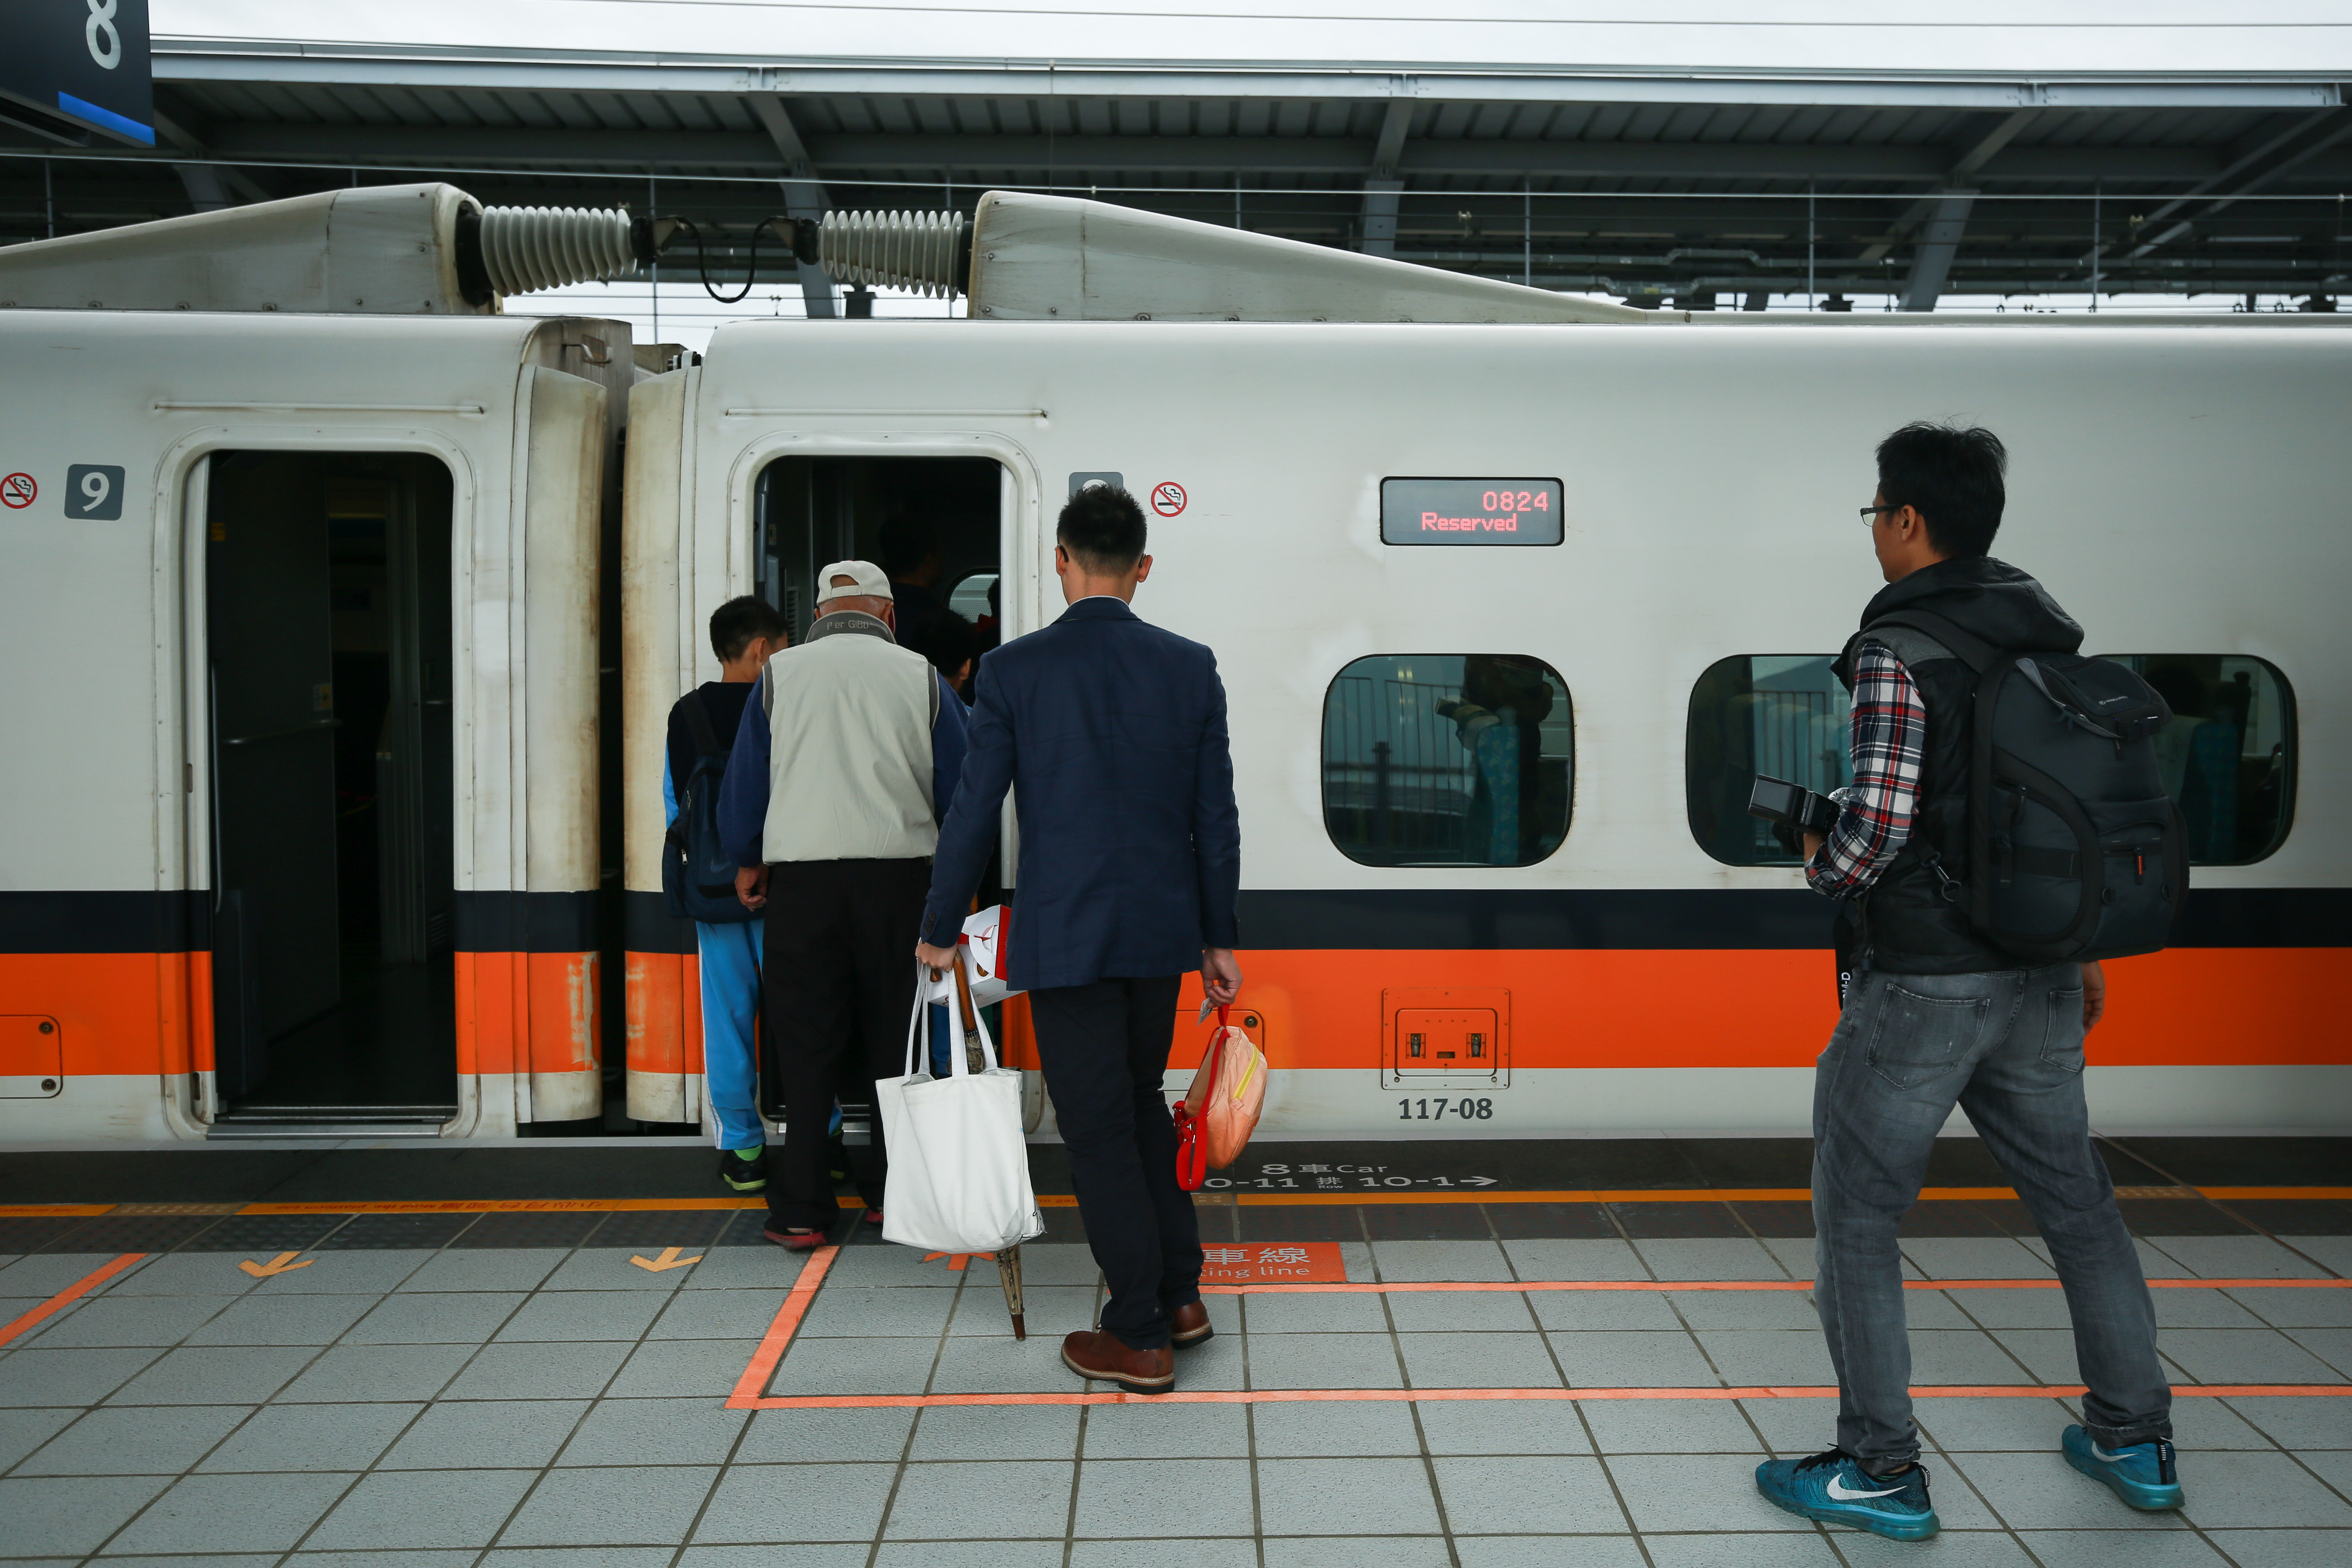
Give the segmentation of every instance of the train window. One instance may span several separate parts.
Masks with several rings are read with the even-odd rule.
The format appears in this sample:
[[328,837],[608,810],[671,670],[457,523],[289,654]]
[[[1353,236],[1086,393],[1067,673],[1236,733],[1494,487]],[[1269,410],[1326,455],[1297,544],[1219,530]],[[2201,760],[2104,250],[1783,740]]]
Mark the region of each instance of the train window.
[[1321,746],[1326,826],[1336,846],[1354,861],[1379,866],[1523,866],[1543,860],[1559,847],[1567,830],[1571,801],[1573,729],[1570,693],[1557,672],[1537,658],[1513,655],[1381,655],[1350,662],[1327,691]]
[[1719,862],[1745,866],[1798,864],[1771,836],[1770,825],[1748,816],[1746,808],[1757,774],[1785,779],[1824,793],[1850,783],[1849,697],[1832,672],[1832,655],[1737,656],[1716,662],[1702,674],[1692,694],[1685,733],[1686,804],[1691,831],[1701,847]]
[[2183,811],[2191,864],[2242,864],[2264,858],[2281,845],[2291,825],[2295,773],[2294,709],[2290,687],[2277,669],[2257,658],[2210,655],[2110,655],[2142,675],[2165,700],[2175,715],[2157,742],[2167,789]]
[[971,573],[957,582],[948,596],[948,607],[966,620],[977,624],[981,619],[995,615],[990,598],[997,584],[998,573],[992,569]]

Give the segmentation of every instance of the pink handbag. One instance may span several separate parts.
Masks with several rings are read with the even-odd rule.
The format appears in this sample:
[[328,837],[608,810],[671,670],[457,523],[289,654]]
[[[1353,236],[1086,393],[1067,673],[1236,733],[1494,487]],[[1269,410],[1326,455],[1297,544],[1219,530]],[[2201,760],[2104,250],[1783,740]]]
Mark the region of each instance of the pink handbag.
[[1219,1006],[1217,1028],[1184,1100],[1172,1112],[1179,1137],[1177,1176],[1181,1189],[1197,1192],[1205,1182],[1207,1170],[1227,1168],[1243,1152],[1261,1113],[1265,1080],[1265,1059],[1244,1030],[1228,1024],[1228,1007]]

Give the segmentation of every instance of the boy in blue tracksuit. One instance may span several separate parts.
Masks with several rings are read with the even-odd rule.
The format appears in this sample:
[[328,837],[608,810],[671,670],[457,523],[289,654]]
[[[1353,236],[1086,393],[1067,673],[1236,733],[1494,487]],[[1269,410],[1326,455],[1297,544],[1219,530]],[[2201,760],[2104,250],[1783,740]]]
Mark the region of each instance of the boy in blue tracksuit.
[[[765,1191],[764,1131],[758,1111],[755,1031],[760,997],[763,922],[757,914],[728,923],[696,921],[707,1096],[720,1152],[720,1177],[736,1192]],[[698,700],[721,748],[730,748],[754,683],[771,656],[789,644],[789,630],[780,613],[761,598],[747,595],[724,603],[709,617],[709,640],[721,667],[720,680],[704,683],[674,707],[669,716],[663,784],[667,821],[677,821],[682,795],[698,756],[686,704]]]

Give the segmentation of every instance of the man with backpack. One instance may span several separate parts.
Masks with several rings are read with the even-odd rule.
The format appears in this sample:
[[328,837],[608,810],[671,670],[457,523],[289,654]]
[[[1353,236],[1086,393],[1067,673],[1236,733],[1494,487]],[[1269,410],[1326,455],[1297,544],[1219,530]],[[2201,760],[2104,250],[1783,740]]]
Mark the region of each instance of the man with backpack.
[[789,645],[789,630],[781,614],[763,599],[748,595],[724,603],[710,616],[708,635],[721,668],[719,680],[702,684],[680,699],[669,713],[663,796],[670,828],[664,854],[664,889],[672,917],[696,921],[707,1096],[716,1126],[720,1177],[734,1192],[765,1191],[764,1131],[756,1106],[755,1027],[761,992],[761,916],[736,897],[734,859],[725,853],[717,830],[719,790],[746,702],[770,656]]
[[1805,835],[1807,881],[1837,901],[1843,1016],[1817,1065],[1814,1112],[1815,1300],[1841,1388],[1836,1447],[1805,1459],[1768,1461],[1756,1471],[1758,1490],[1785,1510],[1908,1541],[1937,1531],[1912,1415],[1898,1222],[1916,1198],[1937,1135],[1957,1101],[2033,1215],[2066,1295],[2084,1382],[2083,1421],[2058,1435],[2065,1460],[2139,1510],[2181,1505],[2150,1294],[2089,1128],[2083,1082],[2084,1037],[2105,1007],[2100,957],[2156,949],[2187,889],[2179,815],[2165,797],[2154,742],[2168,716],[2161,701],[2127,668],[2078,655],[2084,633],[2035,580],[1988,554],[2004,507],[2005,448],[1990,430],[1915,423],[1878,446],[1879,492],[1864,512],[1887,586],[1873,598],[1836,668],[1853,694],[1853,780],[1831,833]]

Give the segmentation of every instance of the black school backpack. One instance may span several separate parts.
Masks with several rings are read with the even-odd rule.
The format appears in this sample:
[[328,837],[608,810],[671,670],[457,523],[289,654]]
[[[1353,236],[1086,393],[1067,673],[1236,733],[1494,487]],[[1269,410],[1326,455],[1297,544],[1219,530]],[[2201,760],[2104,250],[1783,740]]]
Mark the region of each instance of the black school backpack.
[[718,825],[719,796],[730,752],[719,740],[698,691],[688,691],[673,710],[684,716],[697,752],[695,763],[679,795],[677,816],[666,833],[662,852],[663,887],[668,911],[675,918],[714,923],[743,922],[758,918],[760,912],[744,908],[735,891],[736,866],[722,847]]
[[1977,931],[1996,946],[2034,964],[2145,953],[2162,949],[2189,887],[2185,823],[2166,792],[2155,742],[2172,714],[2163,700],[2138,675],[2115,661],[2070,653],[2011,652],[1996,647],[1940,616],[1901,610],[1859,633],[1856,643],[1881,626],[1908,626],[1940,642],[1977,674],[1971,724],[1964,880],[1936,868],[1946,898],[1960,904]]

